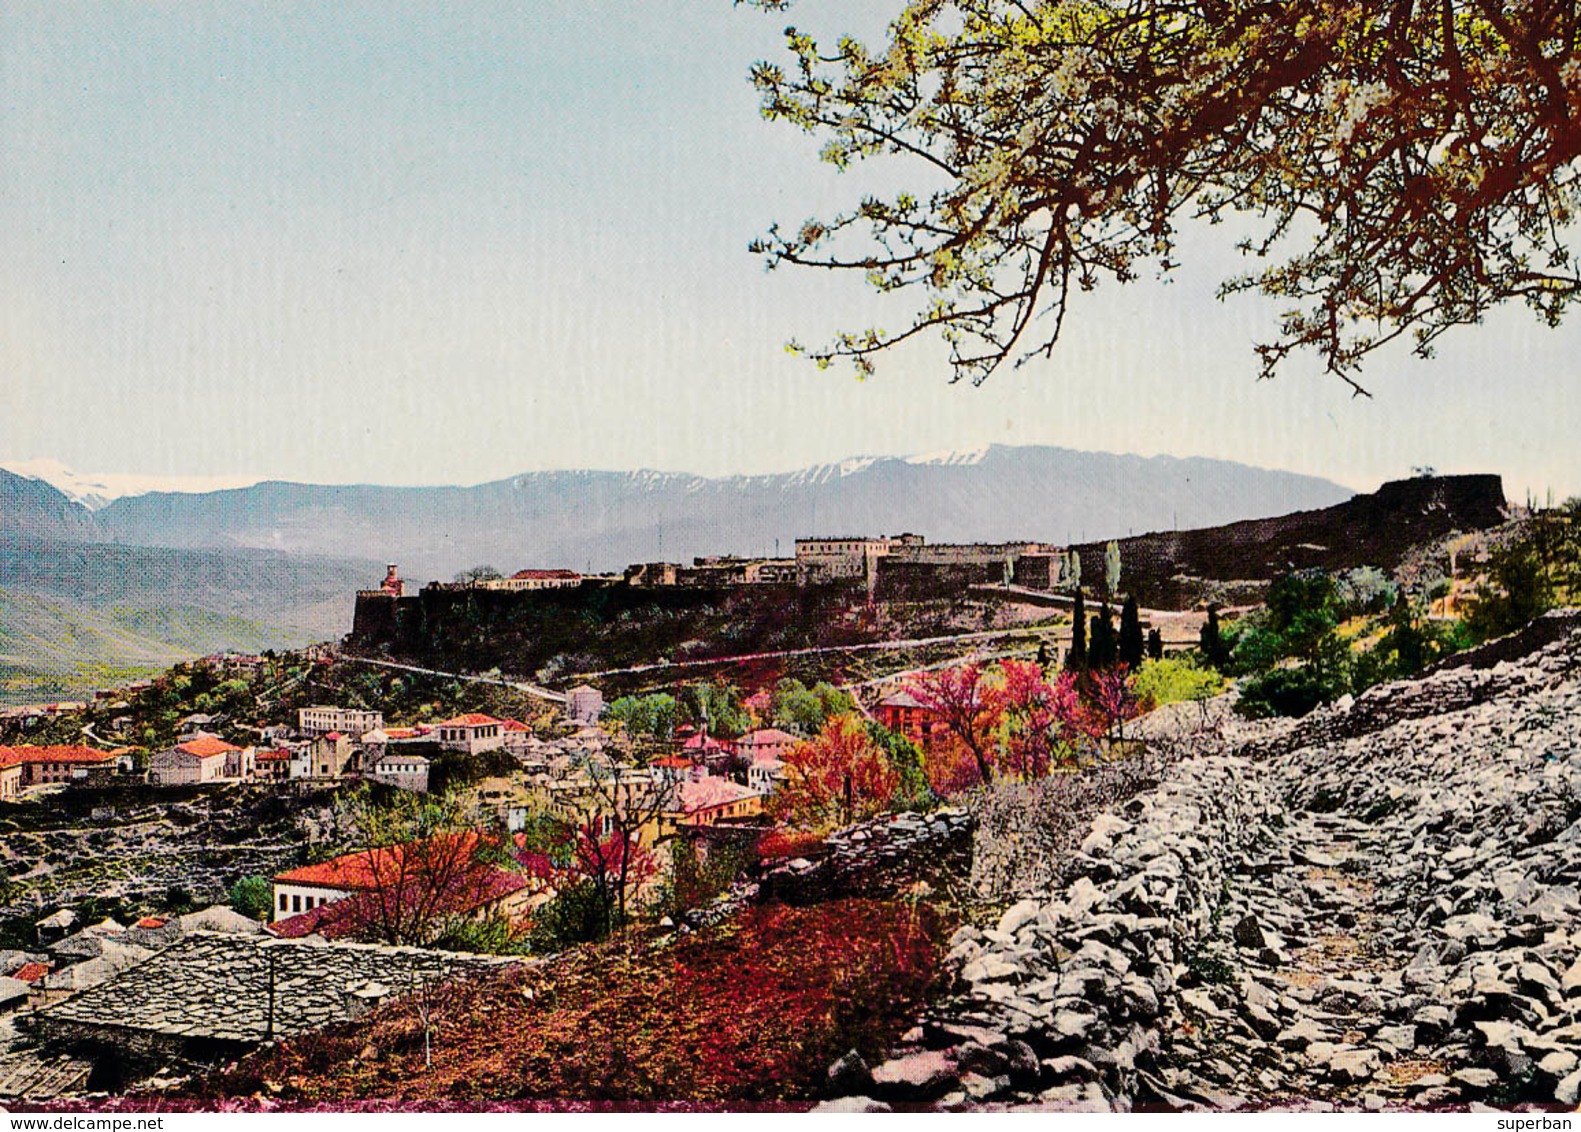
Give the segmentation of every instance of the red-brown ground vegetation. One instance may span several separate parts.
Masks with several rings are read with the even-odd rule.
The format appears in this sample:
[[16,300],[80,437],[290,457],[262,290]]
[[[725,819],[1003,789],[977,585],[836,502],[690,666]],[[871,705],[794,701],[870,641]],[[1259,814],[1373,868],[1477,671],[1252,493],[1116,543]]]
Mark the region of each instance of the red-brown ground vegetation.
[[755,848],[756,857],[761,862],[775,861],[790,858],[809,858],[823,855],[828,850],[824,835],[814,832],[776,828],[768,830],[757,842]]
[[[816,1098],[826,1066],[852,1047],[875,1058],[913,1023],[937,975],[941,937],[950,926],[927,904],[849,900],[808,907],[769,906],[750,909],[732,922],[659,949],[627,937],[485,979],[459,982],[387,1004],[364,1019],[287,1041],[197,1083],[182,1100],[208,1106],[252,1097],[260,1107],[360,1107],[377,1098],[423,1107],[550,1103],[572,1107],[608,1104],[641,1108],[676,1104],[702,1107],[773,1106]],[[425,1068],[425,1007],[433,1064]]]

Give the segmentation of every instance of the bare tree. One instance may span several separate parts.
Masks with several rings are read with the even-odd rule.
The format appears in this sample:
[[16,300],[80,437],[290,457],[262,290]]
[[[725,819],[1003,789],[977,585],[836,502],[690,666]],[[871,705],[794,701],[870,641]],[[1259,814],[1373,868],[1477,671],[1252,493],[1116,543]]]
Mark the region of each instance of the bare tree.
[[589,879],[619,924],[626,921],[631,897],[656,874],[655,849],[666,838],[661,829],[663,817],[678,804],[678,789],[647,771],[639,771],[614,763],[590,763],[585,777],[559,798],[558,807],[571,823],[576,867]]
[[353,857],[360,874],[360,892],[334,906],[353,934],[397,944],[421,945],[432,942],[507,889],[506,858],[495,839],[479,831],[474,816],[450,796],[435,798],[402,792],[389,804],[377,805],[366,792],[356,795],[346,808],[359,830],[364,846]]

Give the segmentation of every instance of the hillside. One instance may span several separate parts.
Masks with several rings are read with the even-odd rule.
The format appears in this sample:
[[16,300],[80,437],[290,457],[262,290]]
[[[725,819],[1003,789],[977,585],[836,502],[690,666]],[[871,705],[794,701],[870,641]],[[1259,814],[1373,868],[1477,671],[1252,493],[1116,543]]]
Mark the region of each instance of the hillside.
[[87,509],[42,480],[28,478],[0,469],[0,547],[32,546],[49,541],[85,541],[100,538],[100,528]]
[[1054,881],[1027,892],[988,929],[965,927],[951,939],[956,991],[931,1009],[924,1030],[945,1036],[926,1050],[904,1045],[851,1089],[885,1101],[931,1102],[968,1084],[967,1070],[996,1036],[1030,1044],[1043,1069],[1031,1079],[979,1088],[975,1099],[1009,1107],[1214,1109],[1319,1104],[1359,1110],[1575,1104],[1581,1095],[1581,979],[1578,788],[1581,783],[1581,614],[1550,614],[1532,630],[1465,654],[1419,679],[1387,684],[1295,723],[1211,724],[1195,709],[1146,721],[1140,732],[1183,757],[1157,787],[1091,820],[1077,855],[1065,855]]
[[255,550],[199,551],[56,541],[0,543],[0,703],[26,703],[44,699],[75,698],[93,689],[207,653],[292,647],[340,637],[350,626],[349,594],[377,569],[373,564]]
[[[1577,796],[1581,775],[1581,614],[1571,609],[1414,679],[1384,685],[1300,721],[1248,723],[1188,704],[1142,721],[1153,768],[1124,790],[1097,784],[1075,808],[1070,790],[1108,770],[995,787],[993,828],[978,797],[973,855],[1046,856],[1013,893],[981,886],[981,869],[912,886],[909,912],[880,902],[931,854],[893,852],[893,836],[918,837],[941,816],[900,815],[860,825],[815,864],[799,859],[734,892],[718,929],[579,949],[541,965],[447,987],[430,1002],[398,997],[365,1017],[277,1045],[187,1084],[174,1097],[130,1096],[115,1108],[228,1104],[249,1107],[705,1107],[824,1099],[827,1111],[1063,1111],[1335,1109],[1354,1111],[1574,1106],[1581,1097],[1581,906],[1575,880],[1581,857]],[[937,978],[924,936],[966,915],[944,944]],[[432,1065],[424,1065],[425,1024],[432,1034]],[[1047,838],[1051,824],[1075,838]]]
[[266,625],[192,606],[88,606],[0,588],[0,705],[79,697],[95,689],[150,675],[191,657],[224,651],[250,652],[299,646],[318,639],[316,634]]
[[[387,601],[360,602],[356,630],[345,642],[351,651],[449,671],[483,672],[493,669],[541,681],[565,681],[578,673],[670,661],[839,646],[1003,628],[1051,618],[1051,611],[1007,602],[945,598],[928,601],[867,603],[862,592],[844,584],[800,586],[759,585],[719,589],[681,587],[643,588],[620,585],[514,593],[476,590],[426,590],[393,606]],[[819,657],[828,672],[844,671],[847,662],[860,665],[862,657]],[[766,677],[755,670],[748,681],[755,686]]]
[[[1189,607],[1216,593],[1214,583],[1269,580],[1294,569],[1315,568],[1336,572],[1369,564],[1391,572],[1412,552],[1451,533],[1490,529],[1505,521],[1507,506],[1500,477],[1493,474],[1413,478],[1384,484],[1374,493],[1357,495],[1333,506],[1266,518],[1250,519],[1212,528],[1162,531],[1118,540],[1122,567],[1121,590],[1136,593],[1142,604],[1162,608]],[[1075,547],[1081,555],[1083,578],[1090,587],[1102,585],[1106,544],[1089,542]]]

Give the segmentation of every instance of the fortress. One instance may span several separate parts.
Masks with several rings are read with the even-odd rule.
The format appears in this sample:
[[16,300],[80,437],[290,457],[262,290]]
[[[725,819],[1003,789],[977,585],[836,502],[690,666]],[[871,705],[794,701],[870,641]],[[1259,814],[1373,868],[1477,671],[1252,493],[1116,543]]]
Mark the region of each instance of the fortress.
[[[809,536],[795,540],[795,558],[702,557],[689,565],[667,562],[633,564],[620,576],[580,576],[569,571],[525,570],[507,582],[432,583],[411,597],[393,564],[379,588],[357,592],[353,643],[377,646],[395,641],[398,622],[453,622],[470,608],[492,617],[512,603],[535,603],[591,617],[640,608],[685,611],[706,594],[755,593],[794,604],[798,591],[842,592],[852,600],[913,600],[958,595],[970,587],[1003,586],[1050,593],[1068,589],[1076,560],[1087,592],[1104,596],[1106,541],[1065,548],[1037,541],[929,544],[921,534],[906,533],[890,536]],[[1427,476],[1392,482],[1333,507],[1191,531],[1157,532],[1115,540],[1122,562],[1121,590],[1153,609],[1187,609],[1200,605],[1218,584],[1236,583],[1253,591],[1286,571],[1313,567],[1336,571],[1369,565],[1392,571],[1410,549],[1452,534],[1493,528],[1507,519],[1507,505],[1498,475]]]

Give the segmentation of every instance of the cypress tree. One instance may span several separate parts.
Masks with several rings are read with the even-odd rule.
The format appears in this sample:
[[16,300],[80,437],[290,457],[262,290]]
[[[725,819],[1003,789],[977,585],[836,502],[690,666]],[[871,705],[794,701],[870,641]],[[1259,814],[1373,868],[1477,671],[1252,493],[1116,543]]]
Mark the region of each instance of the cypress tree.
[[1077,672],[1083,671],[1087,666],[1086,625],[1083,593],[1078,585],[1075,594],[1072,616],[1072,640],[1070,649],[1066,659],[1066,668]]
[[1160,630],[1155,627],[1149,630],[1147,640],[1147,652],[1149,657],[1154,660],[1160,660],[1163,656],[1163,644]]
[[1117,643],[1111,610],[1106,600],[1100,607],[1100,611],[1091,618],[1088,645],[1088,663],[1090,668],[1097,670],[1107,669],[1114,666],[1118,659]]
[[1118,647],[1118,656],[1120,661],[1133,671],[1141,665],[1144,654],[1145,642],[1139,614],[1139,609],[1135,597],[1132,595],[1127,597],[1122,610],[1120,625]]
[[1214,668],[1222,670],[1227,660],[1226,651],[1221,637],[1218,615],[1218,604],[1209,604],[1207,620],[1200,633],[1200,648],[1207,663]]

